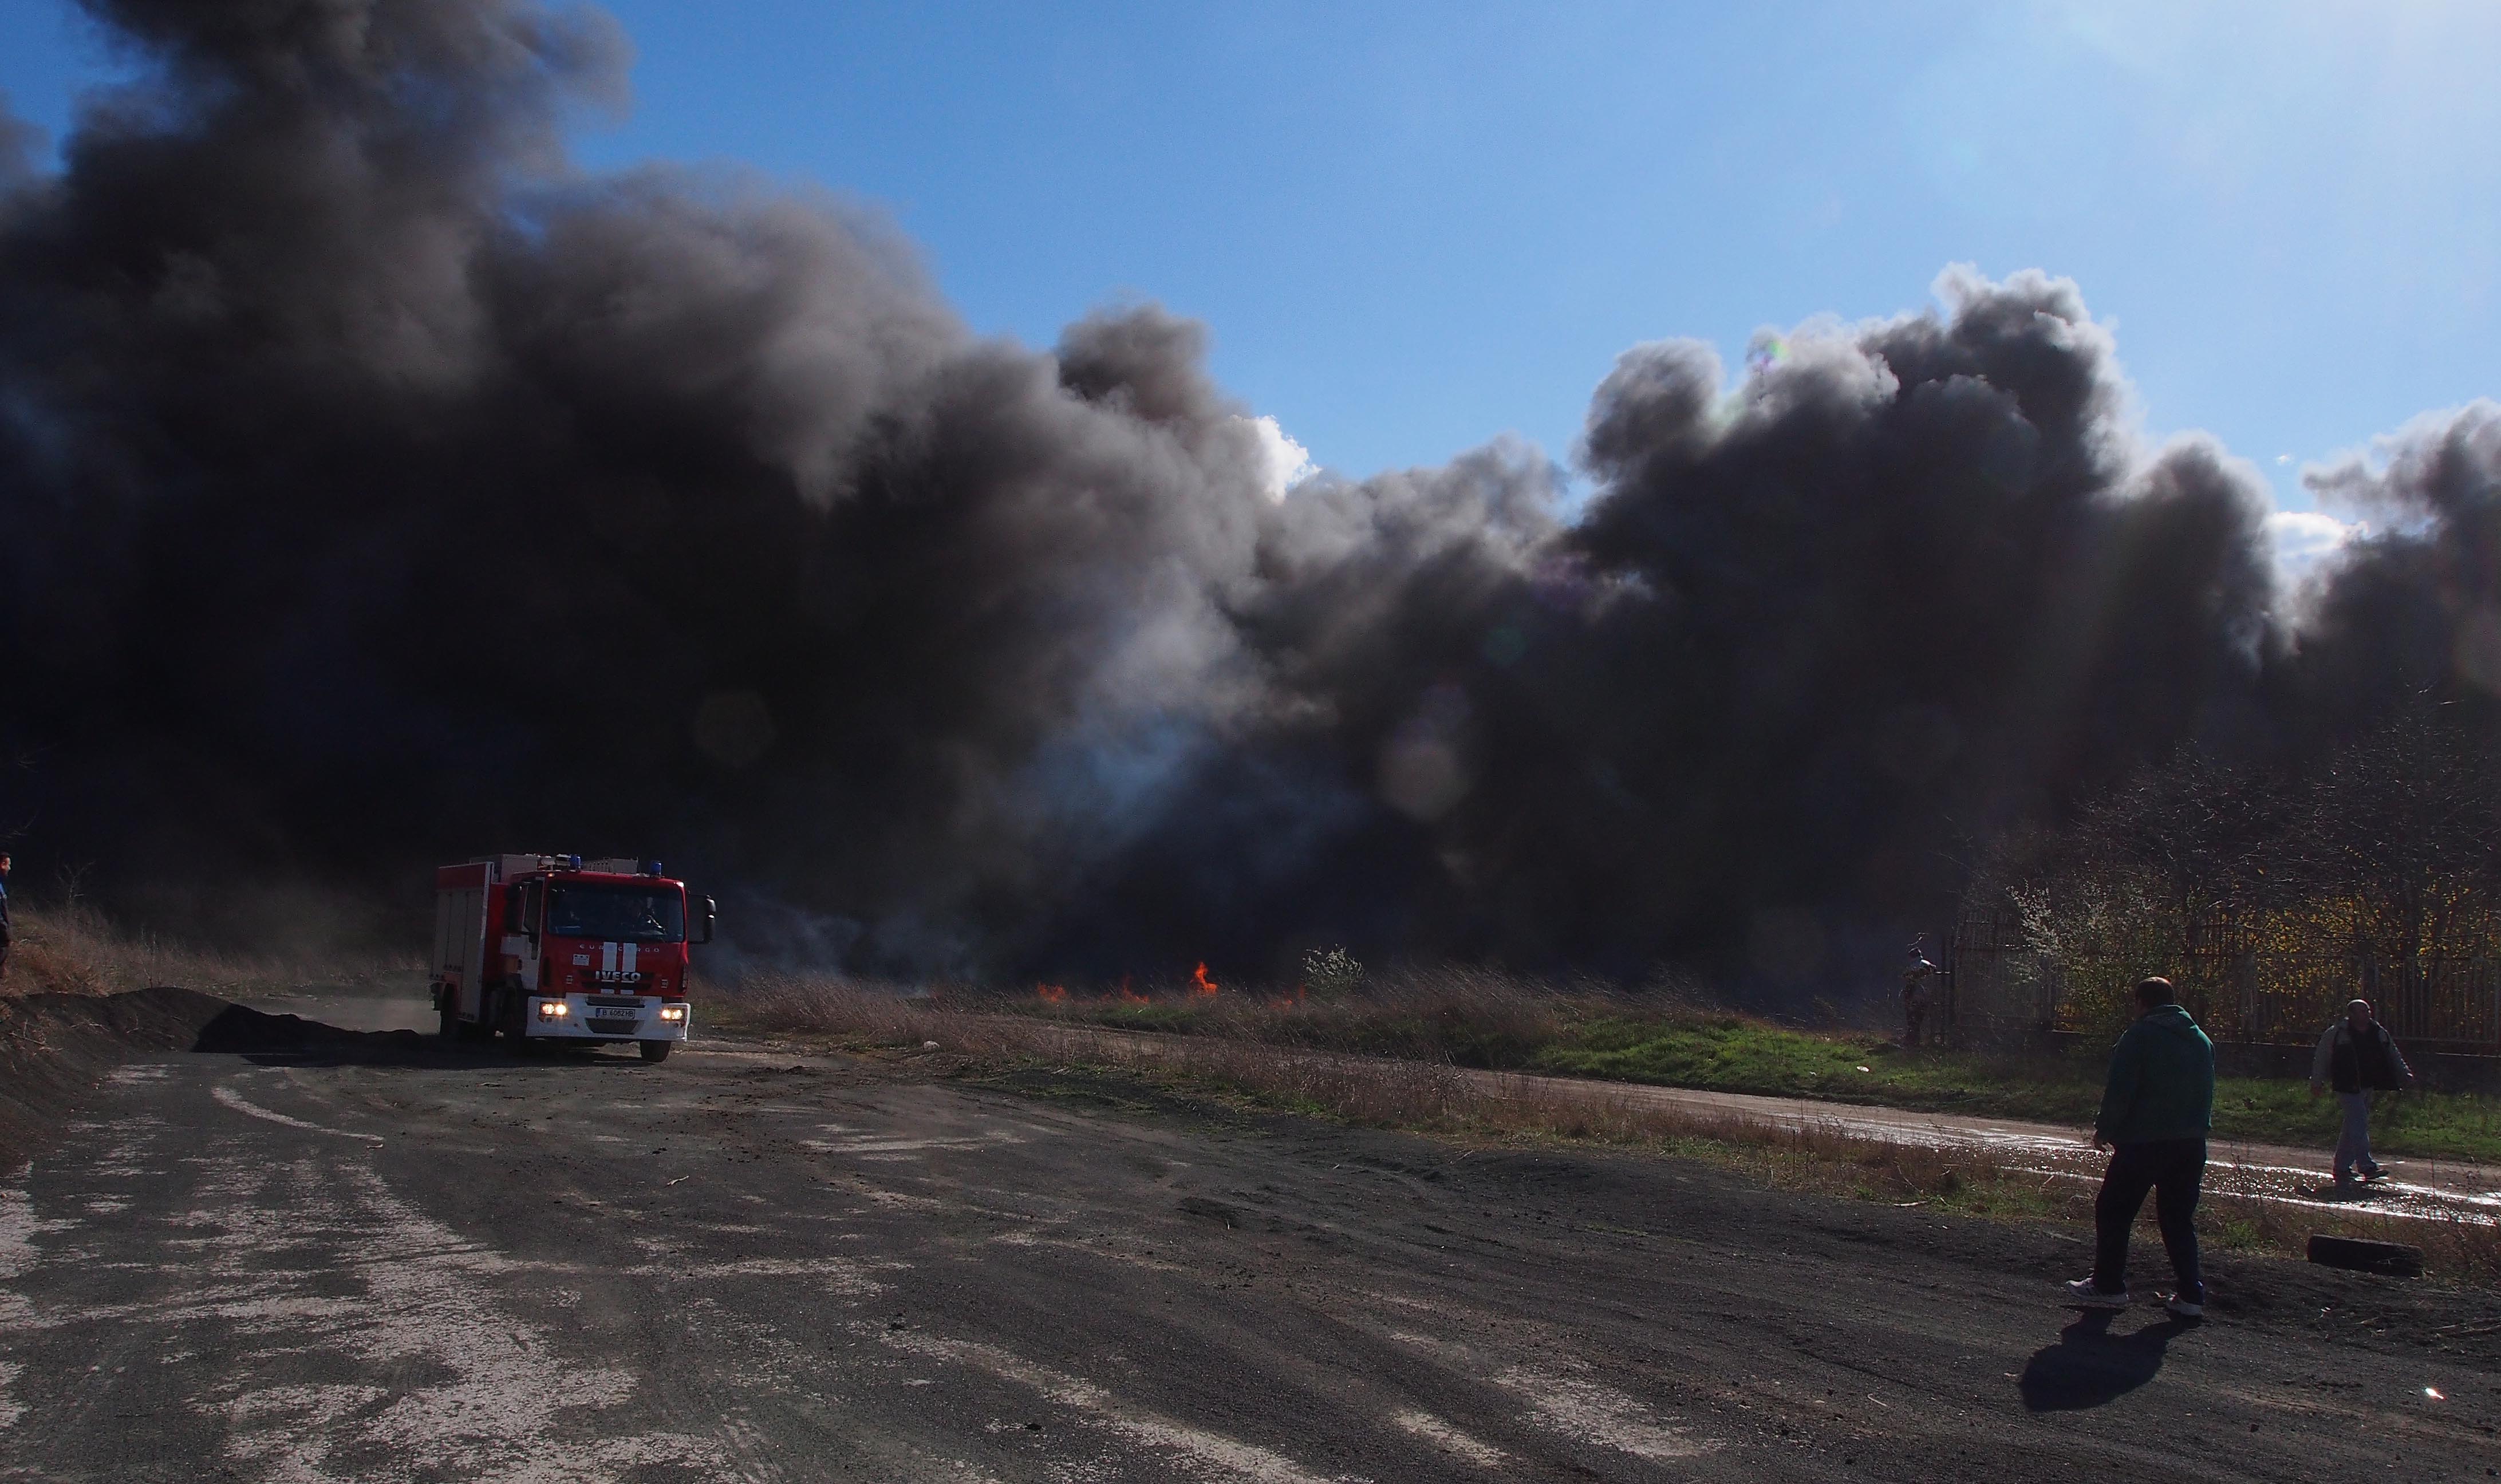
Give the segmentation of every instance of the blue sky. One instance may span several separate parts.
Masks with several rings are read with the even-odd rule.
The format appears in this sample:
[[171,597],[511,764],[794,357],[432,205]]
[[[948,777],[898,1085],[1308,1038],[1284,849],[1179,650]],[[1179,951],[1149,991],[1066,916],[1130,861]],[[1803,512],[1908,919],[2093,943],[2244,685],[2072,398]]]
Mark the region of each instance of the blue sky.
[[[2117,333],[2151,430],[2211,429],[2302,507],[2296,467],[2501,385],[2501,7],[2488,4],[852,4],[630,0],[611,5],[638,45],[633,111],[579,136],[584,162],[732,164],[848,195],[893,216],[974,328],[1047,346],[1066,321],[1106,301],[1150,298],[1210,322],[1218,378],[1340,471],[1432,463],[1508,431],[1568,458],[1590,390],[1621,349],[1650,338],[1714,340],[1733,367],[1756,328],[1918,309],[1947,263],[2071,275]],[[54,0],[0,0],[0,82],[16,112],[57,133],[108,59]]]

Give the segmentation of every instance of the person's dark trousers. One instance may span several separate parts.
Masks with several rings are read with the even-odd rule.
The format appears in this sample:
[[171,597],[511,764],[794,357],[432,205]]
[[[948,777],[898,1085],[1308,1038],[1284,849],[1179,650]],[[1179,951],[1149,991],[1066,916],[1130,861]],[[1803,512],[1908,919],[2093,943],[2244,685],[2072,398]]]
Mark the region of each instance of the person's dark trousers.
[[2126,1287],[2126,1267],[2131,1229],[2149,1191],[2154,1192],[2158,1226],[2184,1300],[2202,1303],[2204,1295],[2193,1218],[2208,1152],[2203,1139],[2179,1139],[2118,1144],[2114,1149],[2096,1204],[2097,1251],[2093,1276],[2096,1288],[2106,1292],[2120,1292]]

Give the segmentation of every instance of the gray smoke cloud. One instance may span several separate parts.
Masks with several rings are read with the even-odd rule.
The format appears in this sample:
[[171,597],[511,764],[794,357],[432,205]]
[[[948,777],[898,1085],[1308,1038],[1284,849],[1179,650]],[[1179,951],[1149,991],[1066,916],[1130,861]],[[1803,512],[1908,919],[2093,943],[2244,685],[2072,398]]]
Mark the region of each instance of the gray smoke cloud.
[[[658,855],[743,900],[753,939],[866,970],[980,974],[1150,972],[1197,959],[1279,973],[1312,940],[1626,974],[1695,956],[1797,985],[1834,976],[1860,940],[1937,920],[1981,846],[2182,745],[2268,750],[2334,732],[2388,625],[2433,625],[2441,683],[2483,676],[2494,465],[2489,406],[2322,481],[2416,515],[2414,528],[2356,549],[2305,628],[2282,616],[2255,478],[2206,440],[2144,446],[2106,333],[2063,280],[1948,275],[1938,312],[1767,339],[1735,383],[1708,347],[1674,342],[1629,351],[1596,390],[1581,457],[1597,491],[1584,515],[1561,517],[1559,471],[1517,443],[1358,482],[1322,474],[1278,500],[1256,424],[1206,375],[1203,328],[1149,306],[1093,314],[1047,353],[969,335],[888,227],[858,208],[710,173],[581,174],[562,149],[569,116],[622,106],[626,41],[597,13],[499,0],[329,0],[229,6],[93,0],[138,78],[86,102],[54,174],[1,125],[0,259],[0,739],[24,765],[0,781],[21,862],[89,862],[118,898],[183,926],[230,919],[236,879],[420,904],[424,866],[506,846]],[[2416,572],[2450,570],[2444,598],[2390,608]]]
[[2293,709],[2315,732],[2348,733],[2398,709],[2410,697],[2446,697],[2467,704],[2479,725],[2490,728],[2492,701],[2501,697],[2501,405],[2485,398],[2456,411],[2420,416],[2374,448],[2307,472],[2305,481],[2320,504],[2365,516],[2374,533],[2349,544],[2312,608],[2301,615],[2303,663],[2293,677],[2300,691]]

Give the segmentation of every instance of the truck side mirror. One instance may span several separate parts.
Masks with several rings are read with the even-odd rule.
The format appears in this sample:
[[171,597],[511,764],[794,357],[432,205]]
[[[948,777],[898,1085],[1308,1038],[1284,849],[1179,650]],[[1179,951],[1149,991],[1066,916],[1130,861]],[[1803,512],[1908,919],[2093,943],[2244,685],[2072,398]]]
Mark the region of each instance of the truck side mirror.
[[693,940],[698,943],[710,943],[714,939],[716,930],[717,909],[715,900],[709,897],[699,898],[701,905],[697,919],[698,935]]

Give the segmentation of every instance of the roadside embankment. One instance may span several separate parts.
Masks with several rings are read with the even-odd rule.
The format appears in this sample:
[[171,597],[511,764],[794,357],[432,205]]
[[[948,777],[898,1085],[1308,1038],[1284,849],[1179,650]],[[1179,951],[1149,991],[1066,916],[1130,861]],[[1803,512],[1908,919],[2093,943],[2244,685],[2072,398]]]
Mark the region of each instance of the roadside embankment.
[[[1790,1117],[1768,1117],[1731,1098],[1702,1102],[1634,1085],[1500,1072],[1388,1055],[1365,1056],[1212,1036],[1141,1033],[987,1012],[979,1000],[957,1006],[835,982],[784,979],[756,982],[716,1000],[715,1018],[757,1033],[799,1033],[888,1058],[920,1060],[936,1072],[985,1078],[1049,1062],[1087,1066],[1155,1085],[1183,1085],[1277,1108],[1485,1144],[1554,1141],[1634,1148],[1735,1170],[1772,1186],[1971,1215],[2087,1223],[2098,1160],[2074,1134],[2055,1151],[2039,1139],[1940,1137],[1919,1118],[1872,1118],[1834,1104],[1822,1117],[1801,1104]],[[2435,1270],[2453,1281],[2501,1284],[2501,1226],[2472,1193],[2426,1186],[2418,1198],[2352,1206],[2302,1194],[2300,1172],[2258,1159],[2232,1165],[2221,1149],[2201,1220],[2220,1248],[2296,1256],[2314,1232],[2405,1241],[2430,1250]]]
[[290,1015],[270,1015],[233,1002],[285,997],[302,989],[385,982],[405,966],[384,956],[306,953],[293,957],[235,954],[122,928],[83,905],[16,907],[12,950],[0,981],[0,1175],[16,1171],[110,1070],[134,1056],[170,1050],[293,1050],[348,1034]]
[[139,1052],[190,1049],[220,1016],[236,1008],[224,1000],[182,988],[161,987],[116,993],[40,993],[0,998],[0,1175],[16,1171],[111,1070]]
[[189,989],[161,986],[102,994],[36,994],[0,998],[0,1176],[16,1172],[45,1145],[82,1103],[114,1069],[135,1058],[165,1052],[220,1052],[264,1055],[320,1054],[348,1046],[387,1046],[401,1056],[421,1056],[428,1041],[412,1032],[367,1033],[342,1030],[291,1014],[272,1014]]
[[[945,995],[925,1001],[933,1007],[1009,1014],[1055,1023],[1167,1034],[1481,1069],[2078,1126],[2091,1123],[2102,1092],[2103,1051],[2097,1044],[2060,1053],[1998,1054],[1925,1048],[1906,1053],[1886,1035],[1861,1030],[1806,1030],[1668,994],[1624,994],[1543,983],[1491,971],[1459,968],[1384,975],[1358,991],[1325,997],[1236,992],[1075,994],[1049,984],[1031,995]],[[2410,1092],[2383,1106],[2373,1128],[2375,1147],[2398,1155],[2501,1164],[2501,1098],[2466,1092]],[[2218,1084],[2217,1138],[2329,1148],[2336,1138],[2336,1104],[2309,1096],[2305,1077],[2226,1076]],[[740,998],[763,1007],[801,1005],[813,991],[807,978],[763,976],[741,989]]]

